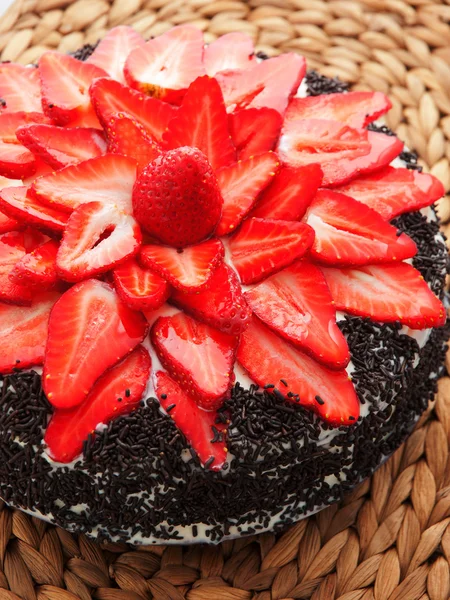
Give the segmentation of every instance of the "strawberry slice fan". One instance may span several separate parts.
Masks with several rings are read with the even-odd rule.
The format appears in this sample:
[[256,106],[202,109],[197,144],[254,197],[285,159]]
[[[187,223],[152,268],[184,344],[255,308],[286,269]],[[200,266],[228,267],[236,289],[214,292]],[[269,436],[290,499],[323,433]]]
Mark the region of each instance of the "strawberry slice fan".
[[258,62],[250,39],[241,34],[231,34],[206,47],[198,29],[181,25],[147,43],[130,28],[120,27],[109,32],[86,63],[57,52],[45,52],[36,68],[4,63],[0,70],[0,95],[5,101],[0,113],[0,250],[1,374],[43,365],[43,389],[54,410],[44,437],[49,457],[64,464],[76,458],[97,426],[135,409],[148,394],[155,394],[206,468],[219,471],[227,461],[226,426],[216,413],[231,394],[237,362],[255,383],[282,396],[288,404],[305,406],[329,427],[350,426],[359,420],[360,402],[351,379],[349,346],[336,321],[336,310],[385,323],[397,322],[413,330],[443,326],[446,316],[443,305],[411,263],[417,251],[414,241],[390,222],[397,215],[431,206],[445,191],[432,175],[389,166],[402,150],[402,142],[366,127],[389,110],[391,102],[380,92],[354,92],[302,98],[295,96],[305,73],[305,60],[294,52]]

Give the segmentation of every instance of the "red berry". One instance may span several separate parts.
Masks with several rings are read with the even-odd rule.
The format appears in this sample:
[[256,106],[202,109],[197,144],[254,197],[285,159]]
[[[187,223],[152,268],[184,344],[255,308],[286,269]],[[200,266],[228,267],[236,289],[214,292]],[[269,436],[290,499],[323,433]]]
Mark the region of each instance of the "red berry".
[[138,177],[133,189],[133,203],[134,215],[143,228],[164,243],[176,247],[182,247],[200,242],[213,232],[220,218],[223,201],[214,172],[204,154],[195,148],[182,147],[160,155],[147,166]]

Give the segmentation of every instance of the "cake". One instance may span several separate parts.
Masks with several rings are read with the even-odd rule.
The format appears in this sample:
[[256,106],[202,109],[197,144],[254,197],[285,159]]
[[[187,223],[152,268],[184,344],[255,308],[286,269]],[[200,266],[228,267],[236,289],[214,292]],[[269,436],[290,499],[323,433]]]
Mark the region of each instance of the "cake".
[[116,27],[95,47],[84,47],[73,56],[47,51],[35,66],[0,64],[0,335],[0,496],[9,504],[67,529],[96,538],[137,544],[212,542],[282,528],[333,503],[374,472],[403,441],[429,403],[441,373],[447,336],[445,286],[448,256],[433,205],[445,192],[440,182],[417,166],[417,159],[380,120],[392,105],[380,92],[349,92],[343,83],[306,70],[305,60],[294,52],[271,58],[255,53],[251,40],[241,33],[227,34],[206,47],[200,30],[181,25],[146,43],[132,28]]

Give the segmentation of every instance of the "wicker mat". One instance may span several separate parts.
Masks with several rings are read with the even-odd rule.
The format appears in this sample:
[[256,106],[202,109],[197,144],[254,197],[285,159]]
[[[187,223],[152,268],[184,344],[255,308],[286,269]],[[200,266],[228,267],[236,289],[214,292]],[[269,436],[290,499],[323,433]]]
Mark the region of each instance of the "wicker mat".
[[[216,547],[154,547],[135,550],[119,544],[100,547],[83,536],[76,537],[22,513],[0,506],[0,600],[140,600],[154,598],[158,600],[277,600],[285,598],[310,598],[314,600],[447,600],[450,596],[450,377],[442,378],[435,401],[408,440],[385,465],[343,502],[295,525],[280,537],[269,534],[224,543]],[[31,63],[46,49],[70,51],[100,38],[111,26],[128,23],[146,37],[161,33],[173,25],[190,22],[204,30],[207,42],[233,29],[252,35],[259,49],[270,55],[293,50],[307,56],[309,66],[352,83],[355,89],[375,89],[388,93],[394,105],[386,121],[420,156],[420,163],[450,187],[450,0],[251,0],[247,2],[236,0],[113,0],[18,0],[0,20],[0,59]],[[450,227],[450,196],[437,207],[446,229]]]

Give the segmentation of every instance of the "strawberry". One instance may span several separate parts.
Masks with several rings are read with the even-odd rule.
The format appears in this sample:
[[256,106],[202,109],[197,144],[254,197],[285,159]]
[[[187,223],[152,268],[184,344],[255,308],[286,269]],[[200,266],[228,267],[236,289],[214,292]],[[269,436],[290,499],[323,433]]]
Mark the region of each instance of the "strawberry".
[[107,271],[121,263],[138,252],[141,242],[141,233],[138,225],[133,217],[122,212],[113,207],[95,201],[82,204],[74,211],[68,220],[57,256],[57,274],[66,281],[78,281]]
[[346,311],[351,314],[365,316],[377,321],[390,322],[399,321],[403,324],[413,329],[422,329],[442,326],[446,320],[446,311],[441,301],[433,294],[421,275],[414,267],[405,263],[398,264],[374,265],[353,269],[322,268],[337,309]]
[[432,175],[412,170],[392,167],[388,166],[371,175],[364,175],[340,187],[336,191],[341,192],[365,204],[379,213],[386,220],[390,220],[402,213],[414,211],[432,204],[444,195],[445,191],[441,182]]
[[171,296],[171,302],[199,320],[227,334],[238,335],[246,328],[251,312],[242,293],[238,279],[234,271],[224,262],[215,270],[208,283],[207,289],[194,293],[187,293],[174,289]]
[[135,217],[145,230],[165,244],[177,247],[182,247],[197,243],[206,238],[213,232],[220,218],[223,202],[215,175],[204,154],[196,148],[182,147],[162,154],[144,168],[138,177],[134,186],[132,200]]
[[[24,228],[24,224],[17,220],[8,216],[7,214],[0,212],[0,234],[6,233],[12,231],[19,231]],[[0,176],[0,191],[6,187],[17,187],[22,185],[22,180],[11,180],[7,178]],[[1,198],[0,203],[1,205]]]
[[16,263],[25,256],[24,237],[23,233],[15,232],[10,232],[0,236],[0,301],[13,304],[30,306],[32,297],[29,287],[12,281],[9,277]]
[[55,208],[39,203],[41,202],[28,194],[28,188],[25,186],[3,188],[0,192],[0,208],[5,214],[14,219],[18,219],[22,223],[30,224],[45,231],[53,232],[51,231],[59,232],[63,231],[67,223],[68,215]]
[[39,157],[51,167],[57,169],[102,155],[106,152],[106,144],[103,134],[97,129],[75,127],[71,129],[43,124],[32,124],[19,127],[16,133],[17,139],[35,155]]
[[2,349],[0,355],[0,373],[4,374],[11,372],[15,369],[24,369],[43,364],[45,347],[48,330],[48,324],[50,312],[59,295],[55,292],[45,292],[35,296],[30,307],[14,306],[0,303],[0,328],[2,344]]
[[126,61],[124,69],[125,78],[130,86],[154,97],[163,99],[167,102],[178,103],[191,83],[198,77],[205,73],[203,62],[203,36],[201,30],[188,25],[182,25],[171,29],[158,37],[151,39],[143,46],[137,48],[131,52]]
[[110,30],[101,40],[91,55],[86,61],[86,63],[92,64],[102,69],[112,78],[122,83],[126,84],[123,72],[126,59],[133,50],[139,47],[144,46],[145,42],[141,35],[132,28],[127,26],[117,26]]
[[277,156],[272,152],[268,152],[224,168],[217,172],[217,178],[223,199],[222,215],[216,229],[216,235],[221,236],[231,233],[242,221],[254,205],[259,194],[271,181],[275,175],[279,164]]
[[242,283],[246,284],[255,283],[275,272],[282,269],[305,254],[313,244],[314,238],[314,231],[304,223],[275,220],[252,218],[245,222],[239,231],[229,241],[229,248],[233,264],[239,274]]
[[41,289],[47,289],[55,285],[58,279],[56,271],[56,257],[59,246],[58,242],[54,240],[49,240],[29,253],[24,256],[16,263],[10,276],[16,281],[21,281],[25,285],[39,285]]
[[[218,417],[216,412],[202,410],[190,396],[166,373],[159,370],[156,374],[156,394],[162,407],[174,421],[185,437],[188,443],[194,450],[203,466],[207,465],[212,471],[219,471],[226,461],[227,451],[223,437],[226,433],[224,423],[216,423]],[[211,441],[216,437],[213,428],[222,434],[222,439],[215,442]]]
[[354,128],[363,128],[390,110],[392,105],[386,95],[380,92],[353,91],[345,94],[337,93],[292,99],[286,112],[285,122],[290,122],[299,119],[315,119],[319,114],[322,119],[342,122]]
[[216,268],[223,262],[224,254],[223,244],[217,239],[211,239],[197,245],[178,250],[173,248],[150,244],[142,247],[140,253],[140,260],[143,265],[157,273],[171,284],[175,288],[185,292],[198,291],[207,286]]
[[102,78],[94,81],[90,87],[91,100],[99,120],[106,131],[112,116],[119,114],[124,114],[141,124],[149,135],[157,142],[161,142],[163,133],[167,128],[169,122],[176,113],[176,108],[164,102],[147,96],[111,79]]
[[0,141],[0,176],[15,179],[25,178],[34,174],[36,170],[36,164],[34,155],[20,144],[6,144]]
[[0,96],[3,102],[0,106],[0,113],[11,113],[23,111],[30,113],[42,113],[41,95],[40,84],[38,69],[27,67],[13,63],[2,63],[0,66]]
[[24,237],[24,244],[25,250],[27,254],[32,252],[50,240],[51,238],[47,235],[41,231],[31,226],[26,226],[23,231]]
[[146,349],[142,346],[138,346],[134,351],[100,377],[95,383],[83,403],[72,408],[55,410],[45,433],[44,441],[48,448],[48,453],[53,460],[62,463],[69,463],[82,453],[84,442],[93,434],[100,424],[106,425],[112,420],[123,414],[128,414],[138,407],[139,403],[145,392],[151,369],[151,359]]
[[50,317],[43,375],[43,386],[47,397],[54,407],[67,409],[82,403],[98,378],[107,370],[132,351],[147,335],[148,328],[146,320],[141,313],[133,311],[124,304],[109,285],[94,279],[90,279],[77,284],[64,293],[54,306]]
[[21,223],[15,219],[11,218],[4,213],[0,213],[0,234],[6,233],[14,231],[19,231],[24,227]]
[[220,87],[215,79],[205,76],[197,79],[190,85],[180,107],[175,116],[170,122],[168,128],[163,137],[164,148],[173,149],[184,146],[196,147],[203,152],[214,170],[227,166],[236,161],[236,152],[230,137],[228,126],[228,119]]
[[283,166],[266,189],[264,190],[250,216],[266,219],[278,219],[290,221],[295,221],[302,218],[321,184],[322,178],[322,172],[319,164],[313,164],[302,167],[295,167]]
[[379,214],[367,206],[347,196],[333,191],[322,189],[317,193],[316,197],[308,209],[305,220],[315,230],[315,240],[310,255],[316,260],[325,264],[341,266],[348,266],[397,261],[413,257],[417,251],[417,247],[411,238],[404,233],[398,234],[396,228],[385,222]]
[[204,50],[204,63],[207,74],[212,77],[222,71],[244,69],[248,68],[256,64],[256,58],[254,54],[254,48],[252,39],[248,36],[240,32],[232,32],[221,36],[211,43],[206,46]]
[[231,139],[236,147],[238,158],[244,160],[265,152],[273,150],[280,133],[282,124],[282,118],[279,112],[273,109],[264,107],[262,108],[251,108],[233,113],[229,115],[228,120]]
[[0,140],[5,143],[10,144],[16,144],[23,143],[17,137],[16,135],[18,128],[32,124],[43,123],[51,123],[42,113],[35,113],[19,112],[11,113],[7,112],[7,113],[0,114]]
[[237,336],[232,336],[219,331],[203,323],[198,322],[181,312],[171,317],[159,317],[154,324],[151,331],[151,338],[153,346],[162,364],[170,374],[195,401],[202,408],[206,410],[215,410],[220,407],[224,399],[228,394],[234,379],[233,368],[238,340]]
[[44,113],[58,125],[64,125],[90,127],[98,127],[98,121],[90,101],[89,87],[93,79],[106,76],[105,71],[97,66],[80,61],[68,55],[57,52],[44,52],[39,61],[39,73],[41,81],[42,103]]
[[113,270],[113,279],[116,291],[121,298],[127,305],[136,310],[154,310],[162,306],[169,296],[169,287],[165,280],[155,273],[139,266],[135,259],[130,259]]
[[134,159],[137,163],[139,171],[158,156],[161,152],[161,148],[146,132],[144,127],[132,118],[125,115],[120,116],[116,115],[110,118],[108,127],[106,131],[108,138],[108,152],[127,156]]
[[107,154],[66,167],[56,172],[37,178],[31,188],[32,194],[43,203],[69,213],[84,203],[95,201],[122,211],[128,214],[132,213],[131,200],[131,195],[136,176],[136,162],[131,158],[119,155]]
[[294,402],[313,410],[328,423],[335,426],[353,424],[359,418],[360,404],[352,383],[345,370],[335,371],[320,364],[279,337],[254,317],[248,328],[242,335],[236,358],[259,386],[271,384],[290,402]]
[[361,173],[373,171],[387,165],[402,151],[403,145],[397,138],[374,132],[361,129],[355,129],[336,121],[316,119],[296,120],[285,123],[278,145],[277,152],[282,162],[291,166],[297,167],[313,163],[320,164],[324,175],[323,186],[334,186],[344,183]]
[[245,293],[245,297],[251,309],[266,325],[320,362],[333,369],[345,368],[350,359],[349,349],[345,338],[336,324],[336,313],[326,281],[320,269],[313,264],[303,261],[296,261],[293,265],[272,276]]
[[275,109],[283,116],[289,101],[296,92],[306,72],[306,62],[304,58],[294,53],[287,53],[264,61],[244,70],[231,70],[217,74],[216,78],[221,86],[226,106],[230,112],[246,108],[258,108],[265,107]]

